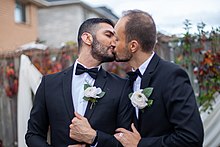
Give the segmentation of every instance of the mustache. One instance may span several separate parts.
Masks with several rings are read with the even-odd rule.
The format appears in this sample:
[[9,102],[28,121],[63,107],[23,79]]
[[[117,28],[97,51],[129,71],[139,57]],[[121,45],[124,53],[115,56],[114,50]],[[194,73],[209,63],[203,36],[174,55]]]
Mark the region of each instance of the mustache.
[[114,52],[115,46],[110,46],[106,48],[109,49],[107,50],[112,49]]

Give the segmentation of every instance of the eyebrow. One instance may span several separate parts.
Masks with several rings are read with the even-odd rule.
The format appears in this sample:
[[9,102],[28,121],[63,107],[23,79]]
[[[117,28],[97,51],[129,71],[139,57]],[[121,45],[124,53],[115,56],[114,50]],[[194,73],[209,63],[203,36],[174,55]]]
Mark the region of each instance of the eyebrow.
[[109,30],[105,30],[104,34],[105,33],[110,33],[114,35],[116,35],[115,31],[113,30],[114,31]]

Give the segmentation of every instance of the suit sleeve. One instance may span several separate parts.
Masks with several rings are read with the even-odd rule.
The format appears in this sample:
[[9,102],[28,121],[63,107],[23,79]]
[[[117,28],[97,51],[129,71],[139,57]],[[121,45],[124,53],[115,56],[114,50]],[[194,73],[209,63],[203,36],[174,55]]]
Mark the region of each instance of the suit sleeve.
[[[126,129],[130,129],[131,121],[132,121],[133,111],[132,106],[130,102],[130,100],[128,96],[131,91],[131,88],[129,84],[129,81],[127,81],[124,86],[122,91],[121,92],[121,97],[118,108],[117,117],[117,126],[115,127],[119,128],[121,127]],[[104,147],[102,146],[109,147],[122,147],[122,146],[113,135],[110,135],[105,133],[101,131],[98,131],[98,143],[97,147]]]
[[45,77],[43,77],[42,80],[41,84],[40,84],[34,99],[33,107],[30,114],[30,118],[28,121],[28,128],[27,132],[25,136],[26,142],[27,145],[31,147],[50,146],[47,142],[47,134],[49,125],[47,111],[45,101]]
[[169,134],[163,136],[153,137],[146,137],[141,139],[137,147],[142,147],[155,146],[160,147],[164,146],[173,147],[200,147],[202,146],[204,134],[203,127],[198,108],[194,94],[191,84],[187,74],[183,69],[177,69],[173,72],[171,72],[166,80],[164,80],[168,82],[162,82],[166,85],[163,85],[164,88],[162,93],[169,121],[173,127],[173,131]]

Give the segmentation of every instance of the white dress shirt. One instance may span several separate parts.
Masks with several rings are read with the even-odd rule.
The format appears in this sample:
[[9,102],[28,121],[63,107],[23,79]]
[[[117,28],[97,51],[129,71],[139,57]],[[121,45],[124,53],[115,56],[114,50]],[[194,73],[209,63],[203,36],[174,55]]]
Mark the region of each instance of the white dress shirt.
[[[153,52],[151,56],[138,68],[141,74],[142,75],[143,75],[149,64],[151,60],[155,53]],[[141,77],[138,76],[134,82],[133,87],[133,91],[135,91],[140,90],[141,84]],[[136,107],[135,107],[137,119],[139,117],[138,112],[139,114],[139,109]],[[132,69],[133,71],[135,70],[133,69]]]
[[[75,75],[76,67],[77,64],[80,64],[86,68],[87,68],[86,66],[81,63],[77,60],[76,60],[74,64],[73,70],[72,87],[72,94],[74,109],[74,111],[78,112],[80,115],[84,116],[88,102],[83,99],[84,95],[84,84],[88,84],[92,86],[94,85],[95,79],[92,78],[89,74],[85,72],[85,73],[79,75]],[[93,68],[95,67],[90,67]]]

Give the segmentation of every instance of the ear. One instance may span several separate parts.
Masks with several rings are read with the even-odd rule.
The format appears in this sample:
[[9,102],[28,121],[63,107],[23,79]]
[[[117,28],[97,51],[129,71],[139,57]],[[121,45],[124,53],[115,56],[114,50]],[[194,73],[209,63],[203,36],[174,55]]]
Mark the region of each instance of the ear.
[[135,40],[133,40],[128,43],[128,47],[129,47],[131,52],[133,53],[137,51],[139,47],[139,43]]
[[91,34],[86,32],[84,32],[81,37],[81,38],[85,44],[89,45],[90,46],[92,44],[93,40],[93,38]]

